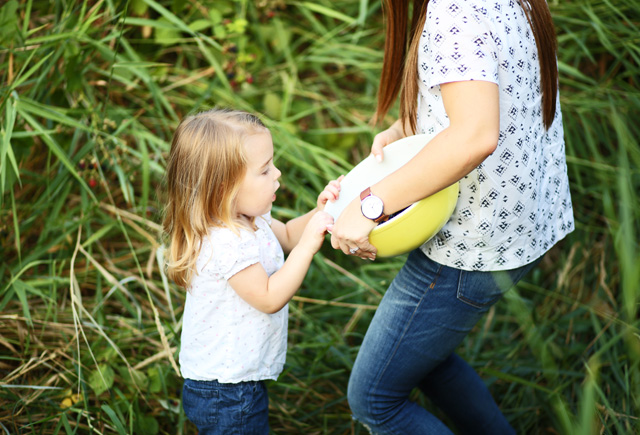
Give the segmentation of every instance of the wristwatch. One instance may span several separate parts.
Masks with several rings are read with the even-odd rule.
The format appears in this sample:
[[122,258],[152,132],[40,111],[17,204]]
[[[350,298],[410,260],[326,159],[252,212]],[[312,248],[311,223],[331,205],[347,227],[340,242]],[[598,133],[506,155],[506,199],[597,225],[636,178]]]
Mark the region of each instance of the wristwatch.
[[389,219],[389,216],[384,214],[384,206],[383,202],[380,198],[376,196],[371,193],[370,186],[360,193],[361,205],[361,211],[363,216],[377,223],[382,223]]

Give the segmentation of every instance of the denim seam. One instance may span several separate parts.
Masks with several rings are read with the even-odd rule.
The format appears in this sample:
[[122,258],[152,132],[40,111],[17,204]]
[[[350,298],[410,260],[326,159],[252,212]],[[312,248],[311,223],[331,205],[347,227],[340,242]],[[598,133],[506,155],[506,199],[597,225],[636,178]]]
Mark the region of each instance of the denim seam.
[[[396,342],[393,351],[385,363],[384,367],[378,372],[378,374],[375,385],[371,388],[371,393],[377,391],[380,382],[383,374],[387,369],[396,352],[406,333],[406,331],[413,320],[415,314],[418,310],[422,303],[427,292],[434,288],[436,284],[444,266],[442,265],[438,265],[438,269],[432,281],[423,293],[418,304],[417,303],[415,307],[411,317],[407,323],[406,321],[405,328],[401,336]],[[367,412],[372,413],[371,408]],[[372,406],[369,402],[368,407]]]
[[457,299],[464,303],[465,303],[475,308],[482,309],[493,304],[500,299],[501,295],[497,296],[486,303],[482,304],[474,301],[466,297],[461,294],[461,287],[462,289],[465,273],[464,269],[460,271],[460,272],[456,294]]

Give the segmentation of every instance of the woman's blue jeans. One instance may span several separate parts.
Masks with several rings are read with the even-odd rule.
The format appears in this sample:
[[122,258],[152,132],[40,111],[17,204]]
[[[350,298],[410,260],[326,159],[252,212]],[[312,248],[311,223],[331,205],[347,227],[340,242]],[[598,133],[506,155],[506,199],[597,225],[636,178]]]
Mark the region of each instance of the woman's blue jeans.
[[416,386],[450,418],[460,433],[497,435],[516,433],[503,415],[480,377],[454,350],[488,309],[510,288],[535,265],[537,261],[517,269],[498,272],[468,272],[441,265],[429,259],[418,249],[409,254],[407,261],[390,286],[383,298],[368,329],[358,355],[349,381],[348,398],[354,418],[365,424],[372,433],[405,435],[434,434],[439,435],[453,433],[441,421],[421,406],[409,400],[410,393]]

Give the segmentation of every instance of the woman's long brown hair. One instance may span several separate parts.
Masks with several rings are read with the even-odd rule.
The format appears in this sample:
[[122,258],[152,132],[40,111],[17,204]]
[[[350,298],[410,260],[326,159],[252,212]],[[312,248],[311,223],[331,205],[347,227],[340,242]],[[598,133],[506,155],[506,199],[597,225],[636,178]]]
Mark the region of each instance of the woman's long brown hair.
[[[383,0],[386,25],[385,50],[379,90],[377,108],[373,122],[379,122],[388,112],[400,91],[400,118],[404,121],[403,126],[408,121],[412,133],[416,133],[416,126],[418,83],[417,61],[420,37],[425,23],[428,0]],[[551,125],[555,116],[558,81],[557,64],[556,60],[557,42],[553,21],[546,0],[519,0],[533,32],[538,50],[541,75],[543,125],[548,129]],[[413,3],[411,25],[408,29],[410,3]]]

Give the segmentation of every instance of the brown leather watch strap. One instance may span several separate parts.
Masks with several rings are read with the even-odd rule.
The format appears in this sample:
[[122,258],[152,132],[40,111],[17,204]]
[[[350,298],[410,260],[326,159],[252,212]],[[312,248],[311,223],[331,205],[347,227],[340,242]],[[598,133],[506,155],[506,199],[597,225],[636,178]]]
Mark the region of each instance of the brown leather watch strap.
[[363,199],[371,194],[371,191],[370,187],[367,187],[366,189],[361,192],[360,197],[361,202]]
[[383,213],[380,217],[372,221],[379,224],[387,221],[390,217],[390,216]]

